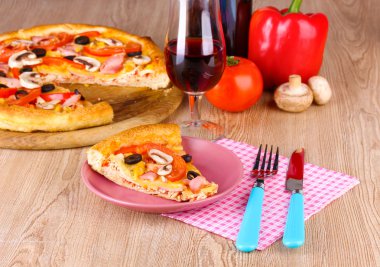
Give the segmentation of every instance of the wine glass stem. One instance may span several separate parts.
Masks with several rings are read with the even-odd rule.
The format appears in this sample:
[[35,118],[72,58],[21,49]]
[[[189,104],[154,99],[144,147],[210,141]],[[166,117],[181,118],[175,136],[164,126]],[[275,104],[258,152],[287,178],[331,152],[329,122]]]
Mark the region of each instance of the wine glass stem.
[[200,107],[201,100],[202,98],[202,94],[189,94],[189,101],[190,115],[191,121],[195,124],[201,120]]

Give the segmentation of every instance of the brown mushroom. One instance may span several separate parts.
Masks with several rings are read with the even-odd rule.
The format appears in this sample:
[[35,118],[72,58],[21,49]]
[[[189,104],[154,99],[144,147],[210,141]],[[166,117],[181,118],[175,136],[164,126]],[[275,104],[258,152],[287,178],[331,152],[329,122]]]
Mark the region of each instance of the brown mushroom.
[[307,85],[302,83],[300,75],[289,75],[289,82],[283,84],[278,87],[275,91],[274,95],[274,99],[278,107],[283,110],[290,112],[301,112],[305,110],[312,104],[313,100],[313,94],[311,90]]
[[308,83],[313,93],[315,103],[319,105],[323,105],[329,102],[330,98],[331,100],[332,92],[330,86],[328,82],[324,77],[320,76],[312,76],[308,81]]

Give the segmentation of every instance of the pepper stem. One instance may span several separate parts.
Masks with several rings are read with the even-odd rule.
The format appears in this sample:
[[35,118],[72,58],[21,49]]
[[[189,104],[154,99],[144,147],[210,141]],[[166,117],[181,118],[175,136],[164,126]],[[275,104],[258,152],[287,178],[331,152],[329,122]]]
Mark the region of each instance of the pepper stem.
[[302,0],[293,0],[289,8],[287,13],[298,13],[300,11],[300,7],[302,3]]

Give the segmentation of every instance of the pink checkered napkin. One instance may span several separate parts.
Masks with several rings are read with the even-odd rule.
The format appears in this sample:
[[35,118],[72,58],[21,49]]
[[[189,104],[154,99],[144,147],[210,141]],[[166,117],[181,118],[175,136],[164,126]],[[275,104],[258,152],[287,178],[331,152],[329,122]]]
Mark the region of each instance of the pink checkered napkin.
[[[250,176],[250,171],[252,168],[258,149],[247,144],[238,142],[228,139],[217,140],[217,143],[234,152],[240,159],[244,166],[244,176],[240,185],[228,196],[224,199],[201,209],[162,215],[176,219],[200,228],[233,240],[237,240],[236,239],[245,209],[246,204],[254,181]],[[285,180],[288,163],[288,158],[280,156],[279,161],[279,170],[277,176],[271,178],[265,181],[265,192],[258,250],[263,250],[282,237],[285,225],[290,196],[289,192],[285,190]],[[360,182],[355,178],[338,172],[329,170],[307,163],[304,169],[304,190],[305,220],[321,210],[332,201],[338,198]]]

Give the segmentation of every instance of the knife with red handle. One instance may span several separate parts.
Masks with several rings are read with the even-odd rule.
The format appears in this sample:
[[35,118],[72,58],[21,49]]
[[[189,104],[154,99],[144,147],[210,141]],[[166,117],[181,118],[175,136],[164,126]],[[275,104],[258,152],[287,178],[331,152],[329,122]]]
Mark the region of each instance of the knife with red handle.
[[304,148],[300,148],[294,151],[290,159],[287,173],[286,178],[286,189],[292,192],[291,196],[283,239],[283,243],[286,247],[291,248],[297,248],[303,245],[305,240],[304,212],[304,201],[302,189],[303,189],[304,156]]

